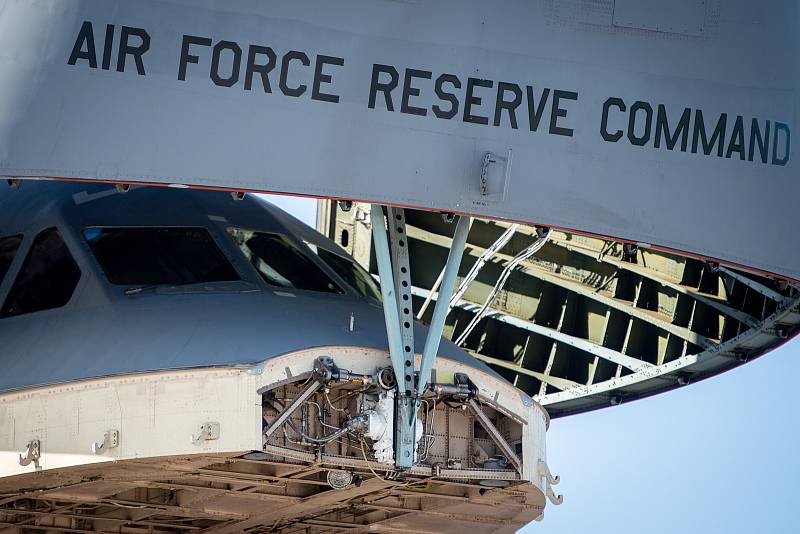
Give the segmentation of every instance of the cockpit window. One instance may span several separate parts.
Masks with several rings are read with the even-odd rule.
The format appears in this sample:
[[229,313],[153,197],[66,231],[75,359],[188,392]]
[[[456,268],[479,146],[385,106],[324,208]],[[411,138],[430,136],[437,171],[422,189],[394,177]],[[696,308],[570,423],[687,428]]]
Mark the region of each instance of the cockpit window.
[[1,285],[9,269],[19,247],[22,241],[22,235],[13,235],[15,236],[4,237],[0,238],[0,283]]
[[342,255],[330,251],[313,244],[306,242],[306,245],[339,276],[362,296],[373,299],[377,301],[381,301],[381,294],[378,286],[370,275],[354,261]]
[[236,243],[261,276],[268,284],[279,287],[341,294],[344,292],[320,268],[292,242],[282,236],[275,234],[250,231],[230,227],[228,231]]
[[84,236],[110,282],[115,285],[136,286],[179,285],[241,280],[239,275],[205,229],[201,228],[104,228],[92,227],[84,230]]
[[43,231],[37,235],[0,312],[0,317],[8,317],[62,307],[68,303],[77,285],[81,275],[80,269],[70,253],[59,232],[55,227]]

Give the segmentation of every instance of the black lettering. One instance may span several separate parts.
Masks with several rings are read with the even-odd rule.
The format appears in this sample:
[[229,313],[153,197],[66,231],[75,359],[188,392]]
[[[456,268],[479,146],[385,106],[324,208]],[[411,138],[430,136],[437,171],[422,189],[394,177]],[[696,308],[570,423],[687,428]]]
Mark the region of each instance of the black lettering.
[[461,82],[456,76],[449,74],[442,74],[436,79],[435,86],[435,92],[438,98],[443,101],[449,102],[451,105],[449,111],[443,111],[439,105],[432,105],[432,110],[435,116],[441,119],[451,119],[458,114],[459,106],[458,98],[452,93],[445,92],[442,86],[446,83],[452,84],[455,89],[461,89]]
[[420,96],[420,89],[411,86],[413,78],[431,79],[432,75],[431,71],[426,71],[407,68],[405,71],[404,83],[401,104],[401,112],[421,116],[427,116],[427,110],[419,107],[411,106],[409,102],[411,96]]
[[[88,60],[90,68],[97,68],[97,62],[96,53],[92,23],[89,21],[84,21],[74,44],[72,51],[68,60],[68,65],[75,65],[78,59]],[[83,51],[84,43],[86,46],[86,52]]]
[[[268,47],[254,45],[250,45],[248,51],[248,56],[246,68],[244,87],[245,90],[251,90],[252,86],[253,76],[257,72],[260,76],[264,93],[271,93],[271,86],[269,80],[268,74],[275,68],[277,59],[276,55],[272,49]],[[262,64],[256,62],[258,55],[263,55],[267,57],[266,63]]]
[[[641,101],[636,101],[630,108],[628,125],[627,136],[631,144],[637,146],[643,146],[649,141],[651,134],[652,119],[653,111],[651,106],[649,103]],[[642,136],[637,136],[635,130],[637,115],[640,110],[645,110],[645,127]]]
[[[507,110],[512,129],[518,129],[517,119],[515,111],[521,104],[522,100],[522,91],[519,85],[513,83],[499,82],[498,86],[495,110],[494,119],[494,126],[500,126],[501,120],[502,110]],[[505,93],[508,91],[513,92],[514,96],[513,100],[505,100]]]
[[184,35],[182,41],[182,47],[179,65],[178,79],[182,81],[186,80],[187,63],[197,64],[199,60],[198,56],[189,53],[189,47],[192,45],[211,46],[212,40],[208,38],[189,35]]
[[743,120],[741,116],[737,116],[734,127],[732,131],[725,157],[730,159],[733,152],[738,152],[741,161],[745,159],[744,139]]
[[575,92],[559,90],[554,90],[553,95],[550,124],[549,133],[558,135],[569,136],[573,136],[573,129],[560,127],[556,124],[559,117],[567,118],[567,110],[560,107],[560,99],[577,100],[578,94]]
[[626,112],[626,105],[622,99],[615,97],[610,97],[604,102],[603,106],[600,132],[604,140],[608,142],[617,142],[623,137],[623,130],[618,130],[612,134],[613,133],[608,132],[608,116],[610,108],[615,105],[621,112]]
[[667,149],[673,150],[680,135],[681,141],[681,151],[685,152],[687,149],[689,125],[691,117],[691,112],[690,108],[685,108],[682,114],[674,133],[670,135],[668,120],[664,104],[659,104],[656,119],[654,147],[659,149],[661,145],[661,138],[663,134]]
[[463,121],[471,123],[487,125],[488,123],[488,117],[472,114],[472,105],[480,106],[482,101],[481,97],[474,96],[474,87],[492,88],[493,84],[491,80],[478,79],[469,77],[467,82]]
[[[387,111],[394,111],[394,108],[391,95],[391,91],[397,88],[399,81],[399,74],[396,68],[392,66],[379,64],[373,64],[372,78],[368,106],[371,110],[375,108],[376,97],[378,91],[383,92]],[[379,82],[380,74],[388,74],[390,77],[390,81],[386,83]]]
[[113,41],[115,30],[115,26],[111,24],[108,24],[106,29],[104,45],[104,49],[102,63],[102,70],[109,70],[110,68],[111,58],[113,45]]
[[758,142],[759,152],[762,163],[766,164],[768,162],[770,138],[770,127],[771,125],[769,120],[765,121],[765,126],[764,135],[762,138],[758,120],[753,118],[751,124],[748,161],[753,161],[754,155],[755,143]]
[[707,138],[702,111],[698,109],[695,112],[695,120],[691,153],[697,153],[698,143],[702,142],[703,151],[705,155],[710,155],[714,144],[718,144],[717,153],[717,157],[722,157],[726,126],[727,117],[726,113],[721,114],[711,138],[709,142]]
[[[774,125],[773,142],[772,164],[783,166],[789,161],[790,151],[790,130],[787,124],[775,121]],[[785,132],[785,147],[784,156],[779,159],[777,155],[778,147],[779,130]]]
[[310,65],[310,61],[308,57],[305,53],[297,51],[290,51],[283,57],[280,77],[279,86],[283,94],[287,96],[298,97],[304,94],[307,89],[307,85],[301,84],[294,88],[288,87],[288,73],[290,64],[292,60],[300,61],[302,65],[306,67]]
[[[215,85],[225,87],[231,87],[237,83],[239,78],[242,50],[236,42],[222,40],[218,42],[213,48],[213,52],[210,72],[210,76]],[[228,50],[233,53],[233,57],[231,67],[230,74],[227,78],[220,76],[220,57],[223,50]]]
[[[129,55],[133,56],[136,66],[138,75],[145,75],[145,70],[142,57],[144,53],[148,51],[150,46],[150,36],[144,29],[124,26],[122,26],[120,40],[116,70],[124,73],[126,57]],[[141,42],[138,46],[131,46],[129,43],[129,36],[135,36],[139,38]]]
[[550,88],[545,88],[540,97],[538,105],[535,104],[533,87],[527,86],[526,90],[528,103],[529,125],[530,131],[536,132],[541,119],[543,115],[543,110],[550,93]]
[[312,93],[312,99],[315,100],[335,103],[339,103],[339,96],[334,94],[324,93],[321,90],[321,83],[329,84],[332,80],[332,76],[323,72],[324,65],[344,66],[344,58],[335,57],[324,55],[317,55]]

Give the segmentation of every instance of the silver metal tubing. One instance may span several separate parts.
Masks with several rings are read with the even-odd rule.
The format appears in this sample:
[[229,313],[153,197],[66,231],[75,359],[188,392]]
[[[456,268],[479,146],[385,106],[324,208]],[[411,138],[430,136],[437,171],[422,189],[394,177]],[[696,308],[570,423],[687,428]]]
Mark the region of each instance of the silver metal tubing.
[[288,420],[295,411],[319,389],[322,385],[319,381],[314,380],[306,386],[297,397],[295,397],[289,405],[284,409],[267,429],[265,432],[265,438],[269,438],[282,424]]

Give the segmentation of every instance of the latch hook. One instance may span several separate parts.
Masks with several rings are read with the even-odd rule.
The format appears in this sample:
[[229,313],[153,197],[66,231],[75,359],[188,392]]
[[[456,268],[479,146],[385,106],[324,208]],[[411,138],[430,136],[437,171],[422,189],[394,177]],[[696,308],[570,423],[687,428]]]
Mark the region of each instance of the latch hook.
[[91,448],[92,452],[98,455],[103,453],[110,449],[118,447],[119,443],[119,430],[113,429],[104,433],[104,438],[102,443],[94,442],[92,443]]
[[22,466],[27,466],[33,462],[36,470],[40,470],[39,461],[41,454],[41,445],[40,440],[35,439],[28,442],[26,446],[25,457],[20,453],[18,463]]

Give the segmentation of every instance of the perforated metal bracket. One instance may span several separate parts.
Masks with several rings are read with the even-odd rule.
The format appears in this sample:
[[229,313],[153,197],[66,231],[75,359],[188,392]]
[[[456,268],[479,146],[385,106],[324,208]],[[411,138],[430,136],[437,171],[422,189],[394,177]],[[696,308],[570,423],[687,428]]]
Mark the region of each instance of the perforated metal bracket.
[[217,422],[206,422],[201,425],[199,435],[192,435],[192,444],[198,446],[207,441],[219,439],[220,433],[220,424]]
[[400,333],[403,349],[403,359],[404,373],[396,379],[401,384],[401,392],[411,392],[417,387],[414,381],[414,347],[412,298],[410,272],[410,261],[407,241],[404,209],[389,207],[387,211],[393,273],[399,318]]
[[117,448],[119,444],[119,431],[115,429],[111,429],[104,433],[104,437],[102,442],[92,442],[91,449],[94,454],[99,455],[104,453],[110,449]]
[[372,205],[370,213],[375,255],[381,282],[381,290],[390,356],[398,387],[395,414],[395,464],[398,469],[409,469],[414,463],[416,416],[420,397],[426,388],[434,360],[437,354],[455,282],[469,229],[470,218],[462,216],[458,220],[451,248],[443,274],[437,302],[435,306],[422,356],[416,386],[414,380],[413,311],[411,304],[411,288],[404,214],[403,209],[389,208],[388,225],[392,243],[391,254],[382,206]]
[[414,462],[416,414],[419,404],[413,393],[416,391],[414,357],[413,314],[408,243],[406,232],[404,208],[387,207],[387,224],[391,254],[391,262],[399,324],[399,334],[402,350],[402,373],[396,378],[400,394],[396,398],[397,419],[395,423],[395,449],[398,467],[410,467]]
[[18,463],[22,466],[27,466],[34,462],[35,469],[37,470],[41,469],[39,462],[41,455],[41,442],[37,439],[33,439],[27,443],[24,457],[21,453],[19,456]]

